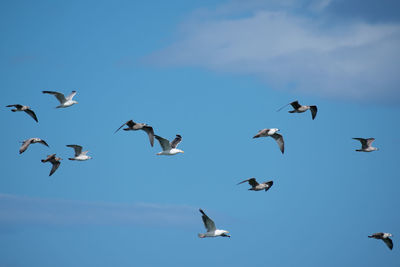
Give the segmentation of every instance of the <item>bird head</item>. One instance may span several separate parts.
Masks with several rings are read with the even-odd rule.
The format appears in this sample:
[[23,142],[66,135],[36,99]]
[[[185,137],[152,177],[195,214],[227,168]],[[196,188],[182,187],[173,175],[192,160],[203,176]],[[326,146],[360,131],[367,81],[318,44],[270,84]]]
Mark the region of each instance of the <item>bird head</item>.
[[78,104],[78,101],[73,100],[72,102],[75,104]]

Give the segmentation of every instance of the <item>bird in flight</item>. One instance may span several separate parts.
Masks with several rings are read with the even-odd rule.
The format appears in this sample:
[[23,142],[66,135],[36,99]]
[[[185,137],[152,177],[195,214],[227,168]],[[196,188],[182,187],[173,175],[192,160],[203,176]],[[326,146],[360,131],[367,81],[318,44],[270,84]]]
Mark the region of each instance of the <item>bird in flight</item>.
[[185,152],[181,150],[176,148],[181,141],[182,139],[181,135],[177,134],[175,139],[171,142],[168,141],[168,140],[161,137],[157,135],[155,135],[155,137],[159,142],[161,147],[164,150],[156,154],[159,155],[174,155],[179,153],[183,153]]
[[362,146],[361,149],[358,149],[354,151],[361,152],[370,152],[380,150],[377,148],[372,146],[373,141],[374,143],[375,138],[366,138],[368,139],[360,138],[354,138],[352,139],[360,141]]
[[389,233],[378,232],[380,233],[375,233],[367,237],[377,239],[379,239],[383,241],[389,248],[391,251],[393,248],[393,243],[391,239],[389,238],[393,235]]
[[42,159],[41,162],[45,163],[46,162],[50,162],[52,164],[52,168],[49,175],[50,176],[57,170],[61,163],[60,161],[63,159],[56,157],[56,154],[51,154],[53,155],[48,155],[46,159]]
[[92,158],[93,157],[89,157],[91,156],[85,155],[90,151],[82,151],[82,146],[73,144],[74,145],[67,145],[65,146],[70,147],[74,149],[75,155],[73,158],[67,158],[70,160],[85,161]]
[[310,106],[304,105],[300,105],[298,101],[297,100],[292,102],[288,104],[287,104],[278,110],[279,111],[285,107],[290,104],[293,108],[294,110],[289,111],[289,113],[302,113],[308,110],[312,111],[311,112],[312,118],[314,120],[317,114],[318,108],[317,110],[317,106],[314,105]]
[[43,140],[39,138],[30,138],[28,139],[23,141],[22,143],[23,143],[19,150],[20,155],[21,154],[26,151],[30,144],[39,143],[40,143],[48,147],[50,146]]
[[15,109],[11,109],[12,112],[16,112],[23,111],[33,118],[37,123],[38,121],[36,114],[31,110],[29,106],[26,106],[18,104],[14,104],[12,105],[8,105],[5,107],[15,107]]
[[225,230],[216,229],[216,227],[214,221],[209,218],[204,212],[202,209],[199,209],[202,215],[202,219],[205,227],[207,231],[206,233],[200,233],[199,232],[198,237],[202,238],[209,237],[215,237],[219,236],[226,237],[232,237],[229,235],[229,232]]
[[150,143],[153,148],[154,142],[154,132],[152,127],[144,123],[137,123],[132,120],[129,120],[118,128],[115,132],[115,133],[120,130],[123,126],[127,125],[128,127],[123,129],[123,130],[128,131],[132,130],[133,131],[141,130],[145,131],[148,135],[150,142]]
[[272,187],[273,183],[273,181],[270,181],[259,184],[254,177],[249,179],[245,180],[237,184],[238,185],[247,182],[251,185],[251,188],[247,190],[259,191],[263,190],[267,191]]
[[266,137],[270,136],[270,137],[274,138],[278,145],[280,149],[282,154],[284,154],[284,142],[283,137],[282,135],[277,133],[280,130],[276,128],[272,128],[270,129],[263,129],[258,132],[253,138]]
[[76,91],[72,91],[71,94],[66,97],[61,93],[53,91],[42,91],[43,94],[50,94],[55,96],[60,103],[60,105],[55,108],[64,108],[69,107],[73,105],[78,103],[77,101],[73,100],[73,98],[76,94],[77,93]]

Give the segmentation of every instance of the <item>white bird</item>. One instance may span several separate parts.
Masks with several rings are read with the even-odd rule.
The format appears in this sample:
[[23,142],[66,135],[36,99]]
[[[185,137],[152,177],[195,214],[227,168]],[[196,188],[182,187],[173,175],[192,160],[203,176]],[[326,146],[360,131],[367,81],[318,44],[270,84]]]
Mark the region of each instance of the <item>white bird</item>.
[[53,155],[48,155],[46,159],[42,159],[41,162],[45,163],[46,162],[50,162],[52,164],[52,168],[49,175],[50,176],[57,170],[61,163],[60,161],[62,160],[62,159],[55,156],[57,154],[51,154]]
[[55,96],[58,100],[60,103],[60,105],[55,108],[64,108],[74,105],[72,104],[77,104],[78,102],[72,99],[76,94],[77,93],[76,91],[72,91],[72,93],[66,97],[61,93],[53,91],[42,91],[42,93],[46,94],[50,94]]
[[43,140],[39,138],[30,138],[28,139],[23,141],[22,143],[23,143],[21,147],[20,148],[19,153],[21,154],[26,151],[30,144],[39,143],[40,143],[48,147],[50,146]]
[[267,191],[272,187],[273,183],[273,181],[270,181],[259,184],[254,177],[249,179],[245,180],[239,183],[238,184],[238,185],[243,183],[248,182],[252,187],[249,189],[247,190],[259,191],[263,190]]
[[225,230],[216,229],[215,223],[206,215],[202,209],[199,209],[199,210],[202,214],[202,219],[205,227],[207,231],[206,233],[199,233],[198,236],[199,238],[212,237],[222,236],[223,237],[232,237],[229,235],[229,232]]
[[163,150],[162,152],[157,153],[157,155],[174,155],[179,153],[183,153],[185,152],[181,150],[176,148],[180,142],[181,142],[182,138],[181,136],[177,134],[175,139],[171,142],[168,141],[168,140],[156,135],[155,136],[155,137],[159,142]]
[[266,137],[270,136],[270,137],[274,138],[278,145],[280,149],[282,154],[284,153],[284,143],[283,136],[277,133],[280,130],[276,128],[272,128],[270,129],[265,129],[259,130],[259,132],[252,138]]
[[126,125],[129,127],[122,130],[128,131],[132,130],[134,131],[141,130],[145,131],[148,135],[150,142],[151,146],[155,145],[154,144],[154,132],[152,127],[144,123],[137,123],[132,120],[129,120],[121,126],[115,131],[115,133],[119,130],[125,125]]
[[372,144],[375,139],[376,138],[366,138],[368,139],[360,138],[354,138],[352,139],[360,141],[362,146],[361,149],[358,149],[354,151],[361,152],[370,152],[380,150],[377,148],[372,146]]
[[391,251],[393,248],[393,243],[391,239],[389,238],[393,235],[389,233],[378,232],[380,233],[375,233],[367,237],[370,237],[368,238],[380,239],[388,246]]
[[300,105],[298,101],[297,100],[292,102],[288,104],[287,104],[278,110],[279,111],[285,107],[290,104],[294,109],[294,110],[288,112],[291,113],[302,113],[307,111],[308,110],[312,111],[311,112],[312,118],[314,120],[316,116],[317,112],[318,111],[317,106],[313,105],[314,106]]
[[67,158],[70,160],[85,161],[92,158],[93,157],[89,157],[91,156],[85,155],[90,151],[82,151],[82,146],[78,145],[67,145],[65,146],[73,148],[75,152],[75,156],[72,158]]
[[11,109],[12,112],[16,112],[23,111],[33,118],[37,123],[38,121],[36,114],[31,110],[29,106],[26,106],[18,104],[14,104],[12,105],[8,105],[5,107],[15,107],[15,109]]

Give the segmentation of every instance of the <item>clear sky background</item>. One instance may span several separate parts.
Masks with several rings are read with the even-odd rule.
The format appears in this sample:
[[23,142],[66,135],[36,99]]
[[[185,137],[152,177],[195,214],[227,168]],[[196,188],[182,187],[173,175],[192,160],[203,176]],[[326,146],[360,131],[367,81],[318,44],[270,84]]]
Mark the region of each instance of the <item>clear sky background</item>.
[[[0,266],[12,267],[27,266],[246,266],[398,266],[400,259],[399,240],[400,232],[398,154],[400,147],[399,120],[400,18],[398,1],[291,0],[249,1],[1,1],[0,6],[0,80],[1,96],[0,253]],[[113,132],[128,119],[151,124],[158,135],[171,139],[180,133],[184,139],[179,146],[185,153],[170,157],[155,156],[161,150],[158,141],[152,149],[144,132]],[[232,238],[199,239],[196,233],[205,232],[198,208],[204,209],[220,228],[230,231]],[[41,90],[54,90],[67,94],[76,89],[78,104],[66,109],[54,109],[59,104],[53,96],[41,94]],[[285,155],[281,154],[272,138],[251,139],[259,129],[280,128],[286,144]],[[294,100],[310,105],[318,105],[319,113],[313,122],[310,113],[288,114],[289,107],[277,113],[278,108]],[[235,185],[250,176],[262,181],[274,180],[274,186],[267,192],[250,192],[247,184]],[[371,153],[354,152],[361,145],[351,137],[376,137],[374,145],[381,150]],[[84,162],[68,161],[74,152],[67,144],[81,144],[94,159]],[[39,124],[23,113],[12,113],[5,105],[18,103],[28,105],[37,113]],[[50,146],[33,145],[22,155],[18,154],[19,142],[30,137],[42,137]],[[369,234],[380,231],[393,233],[394,248],[391,252],[382,241],[367,239]],[[64,159],[54,176],[48,177],[51,165],[39,162],[53,152]]]

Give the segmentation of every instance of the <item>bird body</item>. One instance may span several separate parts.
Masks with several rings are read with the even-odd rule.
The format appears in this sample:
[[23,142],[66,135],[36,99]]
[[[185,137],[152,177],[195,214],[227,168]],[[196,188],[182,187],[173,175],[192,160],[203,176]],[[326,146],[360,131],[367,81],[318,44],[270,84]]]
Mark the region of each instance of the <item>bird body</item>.
[[13,105],[8,105],[5,107],[15,107],[15,109],[11,109],[12,112],[16,112],[23,111],[33,118],[37,123],[38,121],[36,114],[31,110],[29,106],[26,106],[18,104],[11,104]]
[[76,94],[77,93],[76,91],[72,91],[71,94],[66,97],[61,93],[53,91],[42,91],[42,93],[46,94],[50,94],[55,96],[60,103],[60,105],[55,108],[64,108],[69,107],[73,105],[78,103],[77,101],[73,100],[73,98]]
[[247,190],[257,191],[259,191],[263,190],[267,191],[272,187],[273,183],[273,181],[270,181],[262,183],[259,184],[254,177],[249,179],[245,180],[239,183],[238,184],[238,185],[243,183],[248,182],[251,186],[251,188]]
[[69,160],[84,161],[91,159],[92,157],[85,155],[90,151],[82,151],[82,146],[78,145],[67,145],[65,146],[70,147],[74,149],[75,155],[73,158],[68,158]]
[[317,106],[313,105],[314,106],[300,105],[298,101],[297,100],[290,103],[294,110],[289,111],[289,113],[302,113],[308,111],[306,110],[310,110],[311,111],[312,119],[314,120],[316,116],[317,112],[318,111]]
[[175,139],[171,142],[168,141],[168,140],[157,135],[155,135],[155,137],[159,142],[161,147],[164,150],[156,154],[158,155],[169,155],[167,156],[175,155],[179,153],[184,153],[184,151],[176,148],[180,142],[181,142],[182,138],[181,136],[177,134]]
[[39,143],[40,143],[48,147],[49,147],[47,143],[43,140],[39,138],[30,138],[28,139],[23,141],[22,143],[23,143],[21,147],[20,148],[19,153],[21,154],[26,151],[30,144]]
[[284,154],[284,142],[283,137],[282,135],[277,133],[280,130],[276,128],[272,128],[270,129],[265,129],[259,130],[259,131],[253,138],[267,137],[269,136],[273,138],[277,143],[280,149],[282,154]]
[[132,120],[129,120],[118,128],[115,132],[115,133],[119,130],[124,126],[126,125],[129,127],[122,129],[125,131],[134,131],[141,130],[145,131],[148,135],[150,142],[150,143],[153,148],[154,142],[154,132],[153,128],[145,123],[137,123]]
[[389,233],[378,232],[380,233],[375,233],[367,237],[377,239],[379,239],[383,241],[392,251],[393,248],[393,243],[391,239],[389,238],[393,235]]
[[352,138],[355,140],[361,141],[360,142],[362,146],[361,149],[358,149],[354,151],[361,152],[370,152],[380,150],[377,148],[372,146],[372,144],[375,139],[376,138],[366,138],[368,139],[360,138]]
[[50,176],[57,170],[61,163],[60,161],[63,159],[56,157],[56,154],[51,154],[53,155],[48,155],[46,159],[42,159],[41,162],[45,163],[46,162],[50,162],[52,164],[52,168],[49,175]]
[[202,209],[199,209],[199,210],[202,214],[202,219],[205,227],[207,231],[206,233],[199,233],[198,236],[199,238],[214,237],[222,236],[223,237],[230,237],[229,232],[225,230],[217,229],[216,228],[214,221],[209,218],[204,212]]

